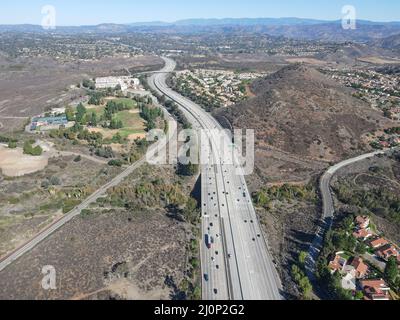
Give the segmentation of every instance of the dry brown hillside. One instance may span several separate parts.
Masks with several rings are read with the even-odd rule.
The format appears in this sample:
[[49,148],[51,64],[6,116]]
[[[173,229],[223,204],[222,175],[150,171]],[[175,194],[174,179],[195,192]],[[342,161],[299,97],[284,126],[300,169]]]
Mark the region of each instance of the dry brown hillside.
[[335,161],[351,156],[367,148],[365,144],[361,142],[361,138],[364,134],[373,131],[387,123],[386,119],[363,102],[353,97],[350,90],[334,82],[316,70],[302,65],[296,64],[282,69],[276,73],[253,83],[251,88],[256,96],[229,109],[218,110],[215,116],[226,126],[232,126],[236,128],[252,128],[256,130],[257,145],[258,149],[272,147],[304,159]]

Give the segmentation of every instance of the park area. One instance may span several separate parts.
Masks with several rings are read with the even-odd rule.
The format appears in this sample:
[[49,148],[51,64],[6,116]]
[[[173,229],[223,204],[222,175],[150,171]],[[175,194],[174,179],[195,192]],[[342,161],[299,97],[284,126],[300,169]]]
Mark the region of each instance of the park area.
[[138,139],[146,138],[146,122],[140,115],[140,111],[138,107],[137,102],[129,98],[105,98],[103,104],[99,105],[93,105],[87,104],[86,107],[88,116],[95,113],[97,119],[102,119],[104,116],[108,102],[112,101],[118,104],[123,104],[126,109],[115,113],[112,118],[116,123],[120,122],[123,127],[115,129],[109,128],[105,128],[101,125],[93,126],[88,130],[91,132],[98,132],[102,134],[105,139],[112,139],[118,133],[122,138],[126,138],[131,141]]

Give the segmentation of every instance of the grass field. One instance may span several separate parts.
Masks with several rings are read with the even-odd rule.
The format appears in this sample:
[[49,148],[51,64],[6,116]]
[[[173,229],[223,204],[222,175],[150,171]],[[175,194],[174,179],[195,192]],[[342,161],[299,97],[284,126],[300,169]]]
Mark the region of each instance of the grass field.
[[110,99],[116,102],[117,103],[122,103],[131,109],[135,108],[136,106],[137,108],[137,103],[133,99],[127,98],[119,98],[115,99]]
[[[130,138],[135,139],[139,136],[145,135],[146,122],[141,118],[140,113],[134,100],[127,98],[120,98],[116,99],[106,99],[106,101],[114,101],[118,103],[124,103],[130,110],[121,111],[114,115],[114,119],[122,121],[123,125],[123,129],[116,130],[106,129],[102,128],[95,131],[101,132],[103,136],[109,138],[113,136],[118,132],[123,138]],[[105,105],[97,106],[88,105],[87,110],[88,114],[95,112],[99,120],[104,113]]]

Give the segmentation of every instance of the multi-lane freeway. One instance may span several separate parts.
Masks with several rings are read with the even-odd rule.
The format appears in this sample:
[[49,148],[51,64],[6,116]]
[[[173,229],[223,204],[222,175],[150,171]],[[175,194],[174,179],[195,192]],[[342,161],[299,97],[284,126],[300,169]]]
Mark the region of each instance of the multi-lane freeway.
[[[238,168],[236,160],[232,162],[225,161],[225,154],[223,154],[218,141],[221,137],[220,132],[224,130],[215,119],[198,105],[178,94],[168,87],[166,83],[167,74],[175,69],[175,62],[168,58],[164,58],[166,64],[162,72],[152,75],[149,79],[150,86],[178,104],[192,124],[194,129],[203,130],[207,137],[206,141],[202,141],[202,158],[210,159],[209,163],[201,163],[202,215],[202,231],[201,260],[203,279],[202,288],[203,300],[282,300],[281,283],[255,212],[243,173]],[[232,143],[231,137],[225,136],[225,143]],[[208,153],[204,154],[205,149]]]

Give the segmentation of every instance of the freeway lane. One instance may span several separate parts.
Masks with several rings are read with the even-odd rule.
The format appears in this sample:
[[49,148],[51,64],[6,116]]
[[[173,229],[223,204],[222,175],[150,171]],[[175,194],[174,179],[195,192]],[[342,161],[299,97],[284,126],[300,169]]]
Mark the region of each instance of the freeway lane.
[[[201,250],[202,272],[208,275],[209,280],[203,279],[203,299],[208,300],[222,299],[249,300],[279,300],[283,298],[280,293],[281,283],[270,255],[257,218],[243,174],[237,173],[235,165],[224,163],[225,155],[221,155],[217,141],[221,136],[208,130],[209,157],[214,163],[201,166],[202,182],[202,228],[204,238],[207,234],[213,237],[214,243],[212,248],[208,249],[204,240],[202,241]],[[166,73],[174,70],[175,64],[172,60],[164,58],[166,65],[162,73],[152,75],[149,80],[149,84],[163,94],[177,103],[185,113],[195,129],[214,129],[223,130],[216,120],[199,106],[168,88],[166,84]],[[229,137],[225,137],[226,143],[230,143]],[[214,261],[209,257],[219,259]],[[215,268],[217,263],[220,268]]]

